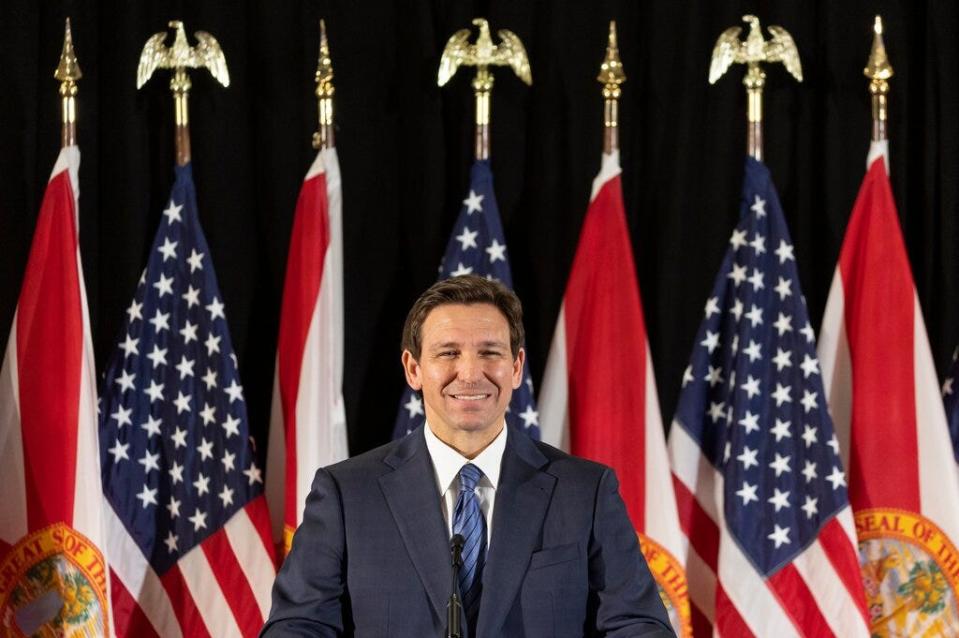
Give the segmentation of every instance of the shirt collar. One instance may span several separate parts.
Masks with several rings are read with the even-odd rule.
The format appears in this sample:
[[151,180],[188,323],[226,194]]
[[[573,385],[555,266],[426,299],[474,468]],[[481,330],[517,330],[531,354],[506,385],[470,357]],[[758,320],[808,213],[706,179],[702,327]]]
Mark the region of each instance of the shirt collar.
[[507,437],[507,429],[505,425],[497,436],[481,453],[471,460],[463,456],[457,451],[439,439],[433,432],[427,422],[424,426],[424,434],[428,450],[432,460],[440,493],[444,494],[451,486],[465,464],[471,463],[479,468],[483,473],[481,484],[485,483],[496,489],[500,473],[502,458],[505,448]]

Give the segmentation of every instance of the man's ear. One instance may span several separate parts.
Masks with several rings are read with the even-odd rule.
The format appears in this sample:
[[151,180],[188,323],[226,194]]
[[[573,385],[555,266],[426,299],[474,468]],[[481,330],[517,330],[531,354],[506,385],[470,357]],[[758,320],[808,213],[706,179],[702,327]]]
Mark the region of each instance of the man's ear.
[[417,361],[409,350],[404,350],[401,358],[407,383],[415,391],[419,391],[422,389],[421,370]]
[[512,381],[513,390],[519,388],[522,382],[522,375],[525,358],[525,348],[520,348],[513,362]]

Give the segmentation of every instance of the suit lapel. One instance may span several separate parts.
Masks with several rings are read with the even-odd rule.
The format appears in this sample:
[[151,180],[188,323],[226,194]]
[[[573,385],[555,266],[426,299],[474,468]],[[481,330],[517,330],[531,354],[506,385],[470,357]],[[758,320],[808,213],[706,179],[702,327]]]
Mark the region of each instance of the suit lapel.
[[422,430],[417,430],[403,441],[394,453],[383,461],[396,469],[380,477],[379,482],[408,553],[428,595],[438,617],[444,619],[450,590],[450,552],[439,500],[434,470],[432,466]]
[[530,556],[538,541],[556,478],[538,470],[548,461],[525,434],[510,427],[494,506],[492,537],[483,576],[484,587],[477,627],[477,637],[498,636],[500,628],[516,597],[521,581],[527,570]]

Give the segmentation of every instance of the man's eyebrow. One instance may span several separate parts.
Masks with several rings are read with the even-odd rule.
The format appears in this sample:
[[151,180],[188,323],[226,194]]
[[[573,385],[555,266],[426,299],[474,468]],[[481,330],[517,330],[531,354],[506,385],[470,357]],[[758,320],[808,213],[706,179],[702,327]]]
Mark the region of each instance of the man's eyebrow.
[[497,347],[501,348],[508,347],[508,345],[506,342],[495,340],[487,340],[489,341],[484,341],[477,344],[482,347]]
[[[462,347],[462,343],[455,341],[447,341],[431,345],[428,349],[434,351],[453,348],[454,350]],[[477,344],[478,347],[487,348],[504,348],[509,346],[506,342],[495,340],[488,340],[486,341],[482,341]]]
[[452,341],[445,341],[430,345],[428,349],[429,351],[434,352],[451,349],[458,349],[462,347],[460,342]]

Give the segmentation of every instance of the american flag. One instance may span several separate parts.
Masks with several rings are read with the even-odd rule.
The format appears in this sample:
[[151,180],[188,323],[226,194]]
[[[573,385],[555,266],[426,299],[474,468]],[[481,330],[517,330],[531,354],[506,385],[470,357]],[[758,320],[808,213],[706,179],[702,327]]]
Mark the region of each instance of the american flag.
[[[478,160],[472,165],[469,192],[455,224],[439,269],[439,279],[471,274],[496,279],[512,289],[511,271],[506,253],[506,243],[493,186],[493,178],[488,160]],[[539,440],[539,417],[536,407],[532,380],[527,364],[523,371],[523,382],[513,394],[506,418],[508,423],[522,430],[535,439]],[[400,402],[393,438],[401,438],[423,423],[425,419],[422,396],[407,387]]]
[[264,500],[262,473],[255,460],[248,429],[247,411],[209,248],[199,223],[190,165],[176,168],[176,179],[118,343],[102,384],[100,414],[100,447],[103,489],[113,511],[109,525],[114,608],[119,635],[255,636],[268,614],[272,581],[275,576],[269,518]]
[[680,398],[669,441],[681,525],[689,543],[687,565],[696,634],[786,636],[867,636],[864,596],[855,551],[855,535],[838,444],[826,406],[813,333],[798,278],[793,246],[767,167],[747,157],[740,217],[705,309],[689,366],[685,369]]
[[942,387],[942,392],[954,454],[957,464],[959,464],[959,347],[954,351],[950,368]]

